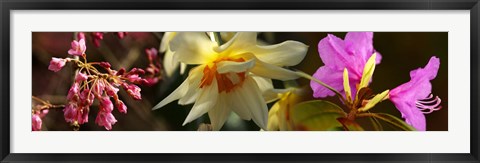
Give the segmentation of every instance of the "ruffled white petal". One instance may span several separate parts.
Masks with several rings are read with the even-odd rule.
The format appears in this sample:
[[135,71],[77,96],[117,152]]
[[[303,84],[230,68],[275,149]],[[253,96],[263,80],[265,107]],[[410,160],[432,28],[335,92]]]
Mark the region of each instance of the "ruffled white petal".
[[223,73],[232,72],[244,72],[251,68],[255,65],[255,59],[251,59],[244,62],[226,61],[224,61],[217,63],[217,72],[221,74]]
[[182,62],[186,64],[200,64],[207,63],[213,60],[216,55],[215,51],[212,49],[218,45],[211,41],[205,33],[201,32],[179,32],[170,42],[170,49],[175,53],[174,57],[178,59],[178,61]]
[[251,75],[252,77],[255,81],[263,95],[264,99],[267,103],[272,102],[278,98],[278,93],[274,92],[273,83],[272,85],[272,80],[268,78],[260,77],[255,75]]
[[247,108],[250,112],[253,120],[259,127],[265,130],[267,129],[266,126],[268,118],[268,109],[266,104],[263,98],[259,88],[255,82],[251,77],[247,77],[242,86],[239,90],[240,96],[243,96],[243,99],[247,106]]
[[166,52],[169,46],[169,42],[174,38],[177,33],[175,32],[165,32],[162,38],[161,43],[159,48],[159,52]]
[[227,50],[235,50],[235,52],[240,53],[249,52],[248,49],[252,49],[251,48],[256,46],[256,42],[257,34],[256,32],[237,32],[233,37],[233,38],[219,47],[214,50],[220,53]]
[[191,78],[189,88],[187,92],[185,95],[178,100],[178,104],[183,105],[187,105],[195,102],[195,101],[200,93],[200,89],[201,75],[203,73],[196,71],[191,70],[196,73],[191,73],[194,74],[198,77],[192,77],[192,80]]
[[185,120],[183,124],[184,125],[196,119],[206,113],[210,110],[216,105],[218,96],[218,88],[216,80],[213,80],[211,85],[200,89],[201,92],[196,100],[196,101],[194,105]]
[[156,105],[154,106],[152,110],[155,110],[160,108],[171,102],[181,98],[189,91],[189,81],[187,80],[185,80],[182,84],[169,95],[164,99]]
[[264,62],[278,66],[291,66],[299,64],[303,60],[306,55],[308,48],[308,46],[300,42],[296,41],[286,41],[281,43],[273,45],[263,46],[257,46],[252,49],[251,52],[254,53],[257,58]]
[[163,64],[164,70],[165,68],[166,75],[169,77],[171,77],[173,73],[174,73],[177,68],[179,64],[179,61],[174,57],[174,53],[168,49],[167,49],[164,55]]
[[299,76],[293,71],[280,67],[266,63],[257,60],[256,63],[256,64],[251,70],[252,73],[258,76],[274,79],[283,80],[283,81],[287,80],[291,80],[299,78]]
[[221,128],[224,124],[229,116],[231,112],[227,105],[228,102],[225,93],[221,93],[218,97],[217,103],[216,104],[212,109],[208,111],[208,113],[213,130],[216,131],[220,130]]
[[227,93],[229,100],[227,100],[231,103],[229,105],[232,110],[242,119],[247,120],[251,120],[251,114],[247,104],[247,101],[244,96],[243,90],[240,89],[242,88],[238,88],[228,94]]
[[265,45],[263,46],[257,45],[257,33],[253,32],[238,32],[232,39],[215,50],[220,53],[220,52],[231,50],[231,55],[235,55],[245,53],[252,53],[259,59],[264,62],[278,66],[291,66],[299,64],[304,58],[308,50],[308,46],[302,43],[297,41],[293,41],[289,40],[278,44],[272,45]]

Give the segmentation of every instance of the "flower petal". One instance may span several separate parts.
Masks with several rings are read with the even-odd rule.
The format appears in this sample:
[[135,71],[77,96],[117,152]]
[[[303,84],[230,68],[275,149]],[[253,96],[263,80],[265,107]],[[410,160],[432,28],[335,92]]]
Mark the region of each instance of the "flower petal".
[[159,49],[160,52],[166,52],[169,47],[169,42],[176,36],[177,32],[165,32],[162,38],[161,43]]
[[190,81],[186,80],[169,95],[164,99],[152,108],[152,110],[155,110],[160,108],[166,105],[171,102],[181,98],[184,97],[189,90],[194,88],[189,88],[189,82]]
[[180,62],[174,57],[174,53],[172,51],[168,50],[167,50],[164,55],[163,62],[163,66],[165,70],[167,76],[169,77],[173,76],[172,75],[178,67],[178,66]]
[[178,61],[188,64],[198,64],[207,63],[216,57],[216,52],[212,49],[217,46],[214,42],[210,41],[207,36],[203,33],[199,32],[181,32],[176,35],[170,42],[170,47],[171,51],[175,52],[174,57],[178,59]]
[[268,115],[268,122],[267,127],[268,131],[278,131],[279,129],[279,122],[278,111],[280,110],[280,106],[278,102],[277,101],[270,109]]
[[263,62],[259,60],[257,60],[256,64],[251,70],[252,73],[258,76],[263,77],[274,79],[283,80],[291,80],[299,78],[299,76],[293,71],[280,67],[266,63]]
[[398,100],[391,99],[394,104],[399,111],[401,112],[402,116],[402,118],[405,118],[406,122],[406,123],[411,125],[415,128],[420,131],[425,131],[426,129],[426,120],[424,114],[413,104],[416,102],[409,102],[407,103],[406,101]]
[[318,51],[323,63],[328,66],[332,69],[338,70],[342,70],[343,72],[343,68],[347,67],[351,63],[349,58],[351,57],[347,52],[345,49],[345,44],[343,40],[331,34],[328,34],[325,38],[320,41],[318,45]]
[[208,111],[208,113],[213,130],[216,131],[220,130],[221,128],[224,124],[229,116],[231,112],[232,111],[228,108],[226,98],[226,94],[222,93],[218,96],[218,99],[216,104],[213,108]]
[[426,78],[429,80],[433,80],[436,76],[437,75],[440,64],[440,59],[434,56],[432,57],[431,57],[429,61],[425,67],[414,70],[410,72],[410,76],[412,79],[415,78],[421,77]]
[[185,120],[183,124],[184,125],[196,119],[206,113],[213,108],[216,104],[218,100],[217,99],[219,95],[218,92],[218,88],[216,80],[213,80],[211,85],[203,88],[194,105]]
[[184,96],[179,99],[178,104],[183,105],[185,105],[193,103],[197,98],[199,94],[200,90],[200,84],[203,73],[202,72],[205,66],[198,66],[191,69],[188,79],[187,77],[187,79],[189,82],[189,88],[187,92]]
[[255,75],[251,75],[251,76],[255,81],[263,95],[264,99],[267,103],[271,102],[274,100],[278,99],[277,91],[276,93],[274,90],[272,80],[268,78],[260,77]]
[[228,95],[227,93],[229,100],[227,100],[231,103],[229,105],[233,111],[234,112],[242,119],[247,120],[251,120],[251,114],[247,104],[247,102],[244,96],[243,90],[240,89],[242,88],[240,88],[233,91],[231,91]]
[[232,72],[244,72],[251,68],[255,65],[255,59],[251,59],[244,62],[225,61],[220,62],[216,64],[217,66],[217,72],[221,74],[223,73]]
[[[313,77],[321,81],[335,89],[340,92],[344,92],[343,85],[343,69],[342,71],[334,70],[329,67],[325,66],[321,66],[314,74]],[[317,98],[321,98],[329,96],[334,96],[335,94],[334,92],[319,84],[314,81],[310,81],[310,85],[314,93],[313,96]],[[354,90],[356,89],[352,89],[352,97],[355,97]],[[349,84],[355,83],[350,81]]]
[[256,46],[252,49],[250,51],[255,54],[256,57],[264,62],[278,66],[293,66],[299,64],[304,58],[308,50],[308,46],[300,42],[296,41],[290,41],[290,40],[278,44],[265,46]]
[[375,51],[374,52],[373,45],[373,32],[348,32],[345,37],[345,43],[347,51],[361,59],[362,62],[366,62]]
[[232,39],[220,46],[216,48],[215,49],[216,52],[220,53],[228,49],[234,49],[239,50],[236,52],[241,53],[248,52],[247,48],[248,49],[256,45],[257,39],[257,33],[255,32],[237,32],[233,37]]
[[266,128],[268,117],[268,109],[266,104],[263,98],[259,88],[255,82],[251,77],[247,77],[247,78],[241,88],[240,95],[244,97],[245,102],[247,105],[247,109],[249,109],[252,118],[255,123],[261,128],[265,130],[268,128]]
[[296,41],[286,41],[278,44],[272,45],[265,45],[263,46],[257,45],[257,32],[238,32],[232,39],[223,45],[216,49],[217,52],[221,52],[228,49],[235,49],[231,54],[253,53],[257,58],[264,62],[278,66],[291,66],[299,64],[304,58],[308,49],[308,46],[300,42]]

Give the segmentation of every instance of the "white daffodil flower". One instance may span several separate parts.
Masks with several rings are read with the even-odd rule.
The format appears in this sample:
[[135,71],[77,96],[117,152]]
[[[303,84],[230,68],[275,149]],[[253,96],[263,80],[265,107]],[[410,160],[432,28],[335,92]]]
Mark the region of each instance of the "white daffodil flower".
[[262,91],[272,89],[271,79],[286,80],[291,80],[299,77],[296,73],[280,66],[291,66],[296,65],[302,61],[306,54],[308,46],[302,43],[295,41],[286,41],[275,45],[261,46],[257,45],[257,34],[253,32],[238,32],[234,37],[224,44],[220,46],[216,43],[211,41],[205,33],[186,32],[184,33],[178,33],[170,42],[170,48],[175,54],[174,59],[186,64],[198,65],[190,70],[188,77],[180,86],[153,108],[154,110],[160,108],[173,101],[178,100],[179,105],[185,105],[194,103],[193,107],[186,118],[183,125],[192,121],[198,118],[204,114],[208,113],[213,130],[218,130],[222,127],[231,111],[235,112],[241,118],[245,120],[252,120],[261,128],[266,130],[268,115],[268,109],[266,104],[267,98],[262,96]]
[[171,40],[175,37],[176,33],[177,32],[165,32],[162,38],[161,43],[159,48],[159,52],[164,53],[163,64],[166,74],[169,77],[173,76],[172,75],[178,67],[180,64],[180,74],[183,74],[186,68],[186,64],[181,63],[177,60],[174,58],[174,54],[170,49],[169,44]]

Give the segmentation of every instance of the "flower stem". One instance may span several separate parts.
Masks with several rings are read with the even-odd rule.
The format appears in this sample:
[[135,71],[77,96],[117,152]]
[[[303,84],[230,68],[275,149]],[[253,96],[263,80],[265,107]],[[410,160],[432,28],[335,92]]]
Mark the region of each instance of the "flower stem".
[[49,103],[35,96],[32,96],[32,100],[33,99],[43,104],[47,104]]
[[304,78],[314,81],[319,84],[334,92],[341,100],[341,101],[346,102],[347,102],[342,95],[342,94],[335,89],[323,82],[301,71],[295,71],[296,74]]

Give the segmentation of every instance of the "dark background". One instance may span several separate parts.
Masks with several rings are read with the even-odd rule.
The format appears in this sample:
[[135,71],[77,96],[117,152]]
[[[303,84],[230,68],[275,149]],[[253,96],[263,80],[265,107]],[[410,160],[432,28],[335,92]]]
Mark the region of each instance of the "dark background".
[[[439,96],[442,100],[442,110],[426,115],[427,123],[427,130],[434,131],[448,131],[448,125],[448,36],[448,32],[374,32],[374,48],[383,55],[382,62],[376,67],[372,82],[370,86],[376,94],[388,89],[392,89],[410,80],[409,75],[410,71],[426,65],[431,56],[438,56],[441,62],[437,77],[432,82],[432,93]],[[118,122],[113,126],[113,130],[133,131],[166,130],[197,130],[199,123],[209,123],[206,115],[184,126],[181,126],[192,105],[182,107],[177,105],[175,101],[160,109],[151,112],[152,107],[164,98],[182,82],[186,75],[181,75],[170,79],[164,78],[164,80],[152,87],[142,86],[142,101],[136,101],[129,97],[124,90],[120,89],[120,97],[128,107],[128,114],[122,114],[117,111],[113,112]],[[73,70],[70,64],[66,65],[64,69],[56,73],[47,69],[51,57],[59,57],[63,58],[68,56],[67,52],[73,39],[73,32],[33,32],[32,37],[32,91],[32,95],[48,100],[55,104],[65,103],[65,97],[73,79]],[[99,48],[95,47],[87,32],[87,57],[89,61],[107,61],[112,64],[112,68],[117,70],[121,67],[128,69],[133,67],[146,68],[148,61],[144,52],[145,48],[158,47],[162,36],[162,32],[149,33],[130,32],[124,39],[120,39],[113,33],[109,32],[104,35],[104,39]],[[293,68],[301,70],[311,75],[323,64],[318,56],[317,43],[328,34],[324,32],[276,32],[274,33],[260,33],[259,38],[269,43],[277,43],[287,40],[293,40],[302,42],[310,46],[307,54],[303,62]],[[43,118],[43,130],[71,130],[70,126],[65,122],[62,111],[59,109],[50,111],[47,117]],[[222,130],[260,130],[253,122],[248,122],[231,117]],[[390,101],[384,101],[370,111],[389,113],[400,118],[400,114]],[[89,123],[82,125],[80,130],[106,130],[95,124],[97,101],[90,110]],[[299,79],[300,86],[308,86],[309,81],[305,79]],[[343,39],[346,33],[329,32]],[[342,105],[336,97],[325,99]]]

